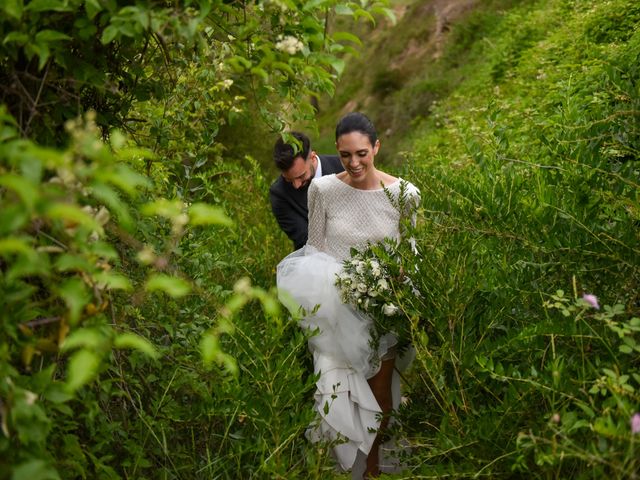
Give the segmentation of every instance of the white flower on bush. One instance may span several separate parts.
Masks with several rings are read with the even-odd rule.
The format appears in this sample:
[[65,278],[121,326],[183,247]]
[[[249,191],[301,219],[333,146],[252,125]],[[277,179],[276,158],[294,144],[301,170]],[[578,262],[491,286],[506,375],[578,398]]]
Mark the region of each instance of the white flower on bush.
[[360,274],[361,275],[365,273],[365,264],[363,261],[359,261],[355,263],[356,267],[356,273]]
[[280,40],[276,43],[275,48],[283,52],[289,53],[290,55],[294,55],[300,51],[303,51],[304,45],[298,38],[289,35],[284,37],[280,37]]
[[380,278],[377,283],[377,287],[378,291],[384,292],[385,291],[389,288],[387,280],[384,278]]
[[396,306],[392,303],[388,303],[383,306],[383,313],[388,316],[392,316],[396,314],[399,310],[397,306]]
[[361,293],[367,293],[368,289],[367,285],[363,283],[359,283],[357,286],[357,290]]

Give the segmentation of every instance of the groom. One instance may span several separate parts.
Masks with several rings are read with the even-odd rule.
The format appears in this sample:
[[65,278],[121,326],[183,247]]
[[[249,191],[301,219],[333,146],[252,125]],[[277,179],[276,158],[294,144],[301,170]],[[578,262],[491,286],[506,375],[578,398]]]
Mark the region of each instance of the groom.
[[273,213],[280,227],[293,242],[295,249],[299,249],[306,244],[308,233],[308,220],[307,193],[310,182],[315,178],[329,174],[338,173],[344,170],[337,155],[317,155],[315,151],[311,150],[309,138],[301,132],[291,132],[292,136],[299,142],[300,146],[285,143],[281,137],[277,141],[274,147],[273,157],[277,167],[281,172],[281,176],[270,186],[270,198]]

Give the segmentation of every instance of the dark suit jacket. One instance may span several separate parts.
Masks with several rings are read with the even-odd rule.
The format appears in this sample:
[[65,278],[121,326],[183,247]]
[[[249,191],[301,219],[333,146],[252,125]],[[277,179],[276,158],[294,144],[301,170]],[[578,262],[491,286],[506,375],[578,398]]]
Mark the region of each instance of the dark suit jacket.
[[[270,186],[270,199],[273,213],[277,221],[281,228],[293,242],[295,249],[300,248],[305,245],[308,235],[308,214],[307,199],[308,185],[297,190],[289,183],[284,180],[282,176],[281,176]],[[344,169],[337,155],[318,155],[322,166],[322,176],[340,172]]]

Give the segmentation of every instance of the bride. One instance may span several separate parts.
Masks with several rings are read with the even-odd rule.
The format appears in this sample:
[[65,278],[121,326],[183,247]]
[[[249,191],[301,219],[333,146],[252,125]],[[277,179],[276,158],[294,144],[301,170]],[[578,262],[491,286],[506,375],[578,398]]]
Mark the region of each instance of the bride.
[[363,470],[365,478],[376,476],[382,471],[392,470],[394,466],[382,461],[380,451],[382,432],[388,424],[391,411],[399,406],[400,388],[398,371],[402,359],[396,356],[396,339],[392,334],[383,335],[372,352],[370,328],[372,320],[341,301],[334,279],[342,267],[342,262],[350,256],[350,250],[386,238],[399,238],[400,213],[388,197],[387,192],[397,199],[402,181],[406,184],[407,197],[417,204],[420,194],[414,185],[376,169],[374,160],[380,146],[374,126],[363,113],[353,112],[341,118],[336,128],[336,146],[345,171],[313,180],[308,190],[309,232],[307,244],[281,261],[277,270],[278,290],[290,295],[303,309],[306,316],[301,323],[303,327],[319,332],[308,340],[314,363],[314,372],[319,375],[314,400],[319,421],[308,429],[307,436],[312,441],[332,441],[334,458],[343,470],[352,470],[356,479]]

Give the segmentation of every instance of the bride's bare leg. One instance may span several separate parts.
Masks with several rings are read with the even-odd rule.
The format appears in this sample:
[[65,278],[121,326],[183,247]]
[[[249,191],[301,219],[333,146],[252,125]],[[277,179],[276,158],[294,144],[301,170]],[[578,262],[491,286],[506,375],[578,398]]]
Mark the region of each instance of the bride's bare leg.
[[395,363],[395,358],[386,359],[381,361],[381,367],[378,373],[367,381],[382,411],[382,418],[379,430],[366,461],[366,469],[364,473],[364,478],[371,478],[379,475],[379,447],[383,436],[383,432],[387,425],[389,420],[389,415],[392,409],[392,398],[391,385],[393,370]]

